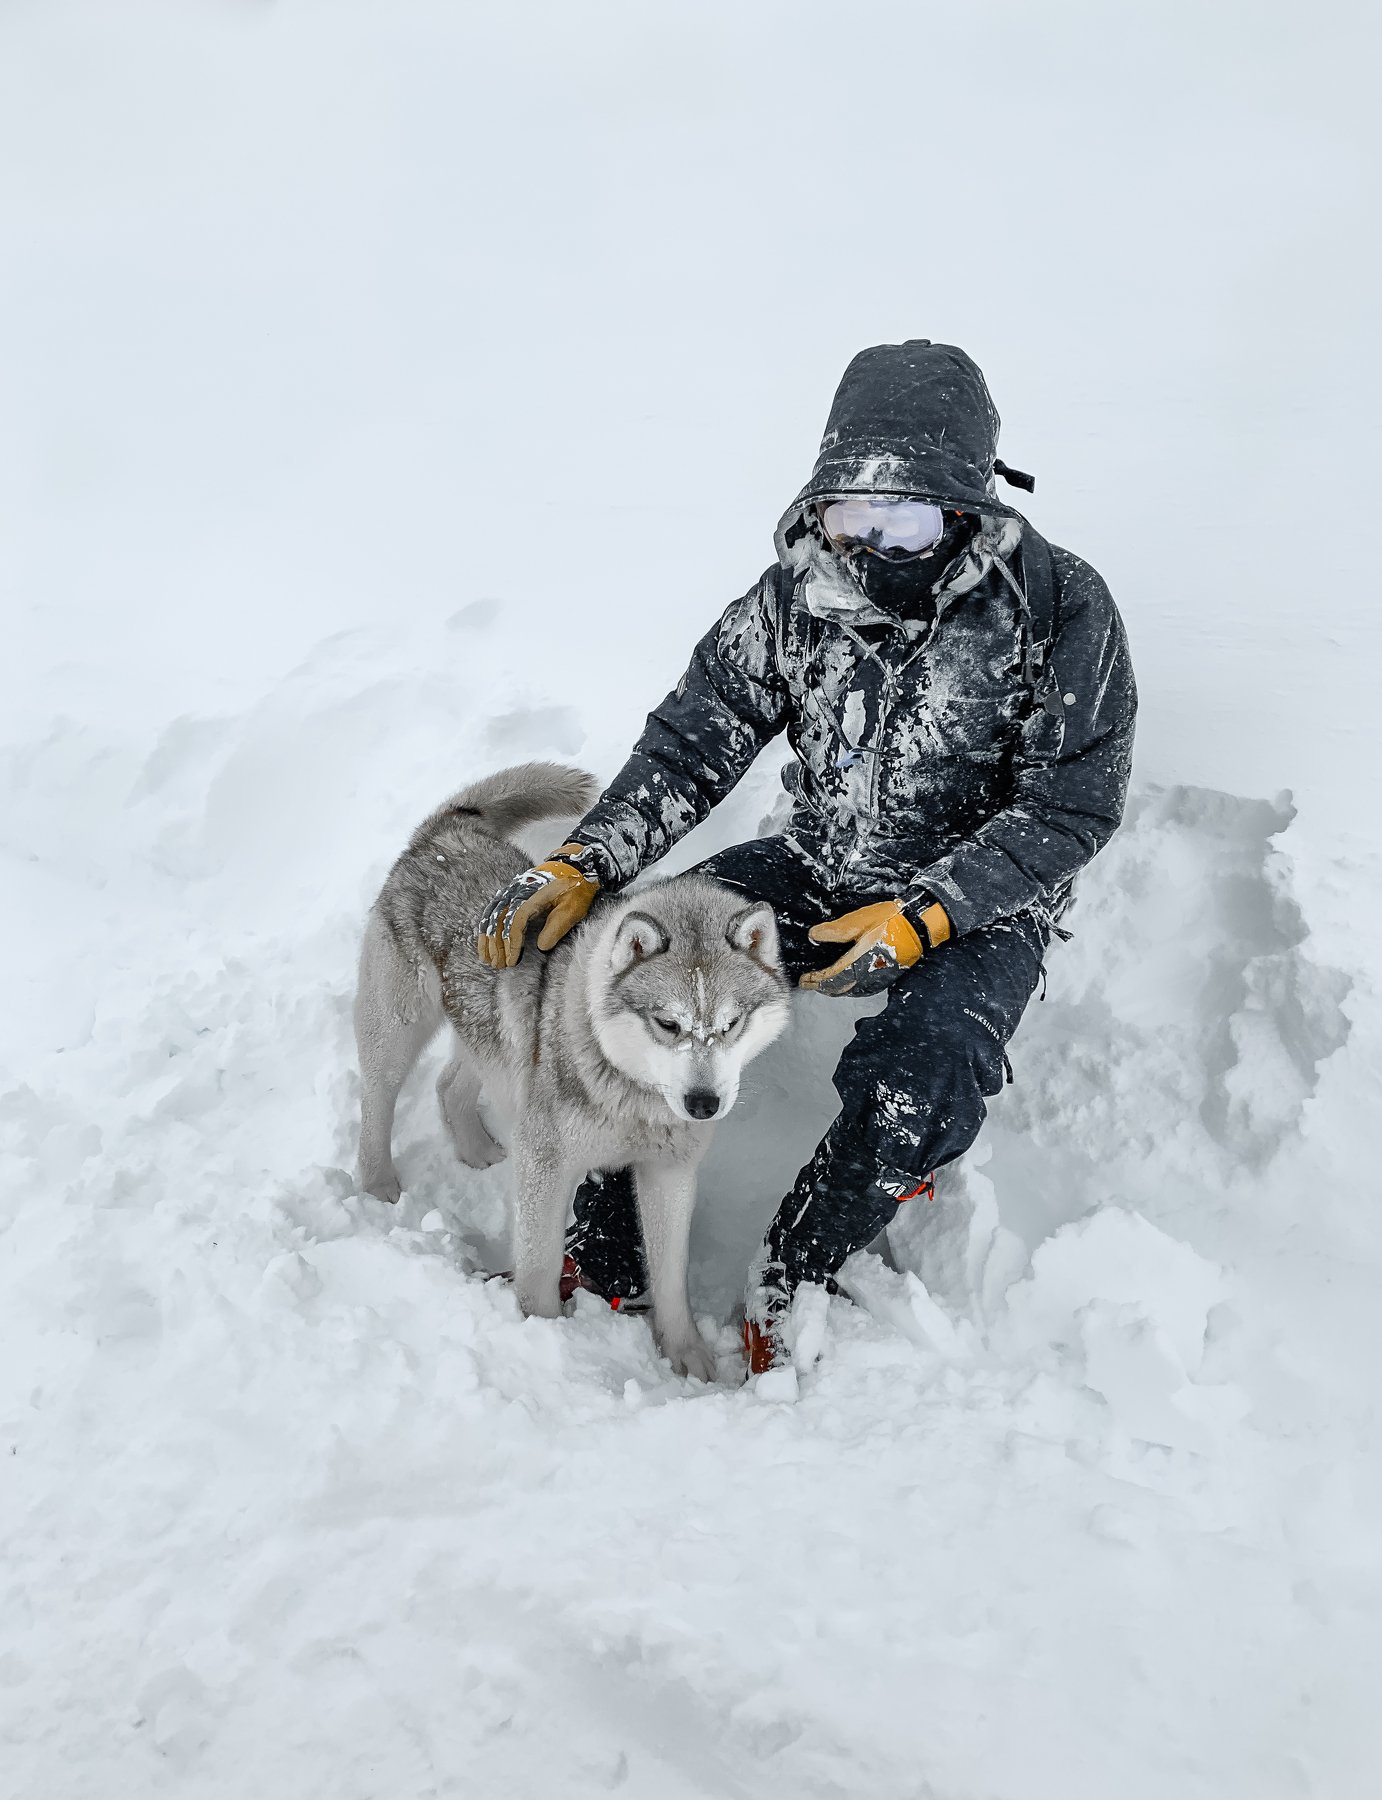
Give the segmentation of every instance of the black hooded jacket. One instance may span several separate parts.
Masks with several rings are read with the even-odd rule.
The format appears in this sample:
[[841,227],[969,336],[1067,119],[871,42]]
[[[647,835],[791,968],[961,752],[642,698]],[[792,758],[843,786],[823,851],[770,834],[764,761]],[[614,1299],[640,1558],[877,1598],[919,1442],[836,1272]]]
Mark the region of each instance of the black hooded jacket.
[[[730,791],[763,747],[784,729],[797,759],[784,774],[794,805],[785,833],[844,904],[875,897],[939,898],[959,935],[1027,909],[1053,913],[1067,896],[1072,877],[1106,842],[1122,818],[1137,699],[1123,626],[1105,584],[1089,564],[1044,540],[993,488],[999,420],[978,367],[958,348],[916,340],[866,349],[852,361],[836,394],[815,471],[777,527],[778,561],[702,640],[677,688],[653,711],[630,759],[577,829],[609,886],[621,885],[662,855]],[[912,565],[925,589],[914,606],[895,605],[890,582],[861,581],[853,559],[833,552],[816,521],[819,501],[852,492],[917,497],[974,516],[973,530],[947,534],[948,563]]]

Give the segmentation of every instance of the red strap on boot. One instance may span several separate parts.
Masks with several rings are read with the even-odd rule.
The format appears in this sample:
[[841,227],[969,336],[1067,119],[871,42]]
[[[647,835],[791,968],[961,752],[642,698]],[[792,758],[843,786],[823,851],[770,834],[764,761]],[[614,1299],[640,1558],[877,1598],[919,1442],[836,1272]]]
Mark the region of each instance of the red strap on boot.
[[782,1365],[786,1358],[780,1341],[770,1327],[765,1327],[745,1318],[742,1335],[744,1352],[750,1375],[760,1375]]
[[935,1176],[932,1172],[925,1176],[914,1190],[897,1196],[897,1204],[901,1204],[923,1196],[930,1202],[935,1200]]

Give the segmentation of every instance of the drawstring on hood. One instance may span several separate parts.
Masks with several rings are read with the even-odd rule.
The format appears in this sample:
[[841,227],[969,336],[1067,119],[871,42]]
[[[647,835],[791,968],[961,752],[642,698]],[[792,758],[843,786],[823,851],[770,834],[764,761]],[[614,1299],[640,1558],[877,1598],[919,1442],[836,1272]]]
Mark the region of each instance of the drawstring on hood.
[[1029,492],[1035,492],[1035,477],[1027,473],[1010,467],[1000,459],[995,458],[993,465],[994,473],[1010,485]]

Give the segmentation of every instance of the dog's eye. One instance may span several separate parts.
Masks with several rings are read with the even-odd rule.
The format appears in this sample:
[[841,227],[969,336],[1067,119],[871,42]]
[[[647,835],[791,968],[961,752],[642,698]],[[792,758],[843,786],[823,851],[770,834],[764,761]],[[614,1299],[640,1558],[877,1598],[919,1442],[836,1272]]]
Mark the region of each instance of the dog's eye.
[[727,1037],[734,1035],[743,1023],[743,1015],[736,1015],[725,1023],[721,1031],[721,1035]]
[[659,1031],[670,1036],[679,1036],[681,1032],[681,1027],[677,1020],[664,1016],[653,1016],[652,1023]]

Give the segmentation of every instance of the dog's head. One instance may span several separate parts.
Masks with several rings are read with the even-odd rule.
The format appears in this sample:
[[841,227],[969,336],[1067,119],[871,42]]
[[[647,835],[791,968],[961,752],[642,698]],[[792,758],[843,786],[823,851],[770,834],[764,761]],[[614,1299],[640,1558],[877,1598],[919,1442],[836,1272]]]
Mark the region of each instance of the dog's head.
[[772,909],[702,876],[681,876],[656,884],[627,899],[604,925],[589,970],[591,1009],[597,1041],[608,1060],[629,1078],[660,1093],[675,1116],[685,1121],[708,1121],[722,1117],[734,1105],[743,1067],[783,1031],[789,1015],[788,984],[782,970],[777,929]]

